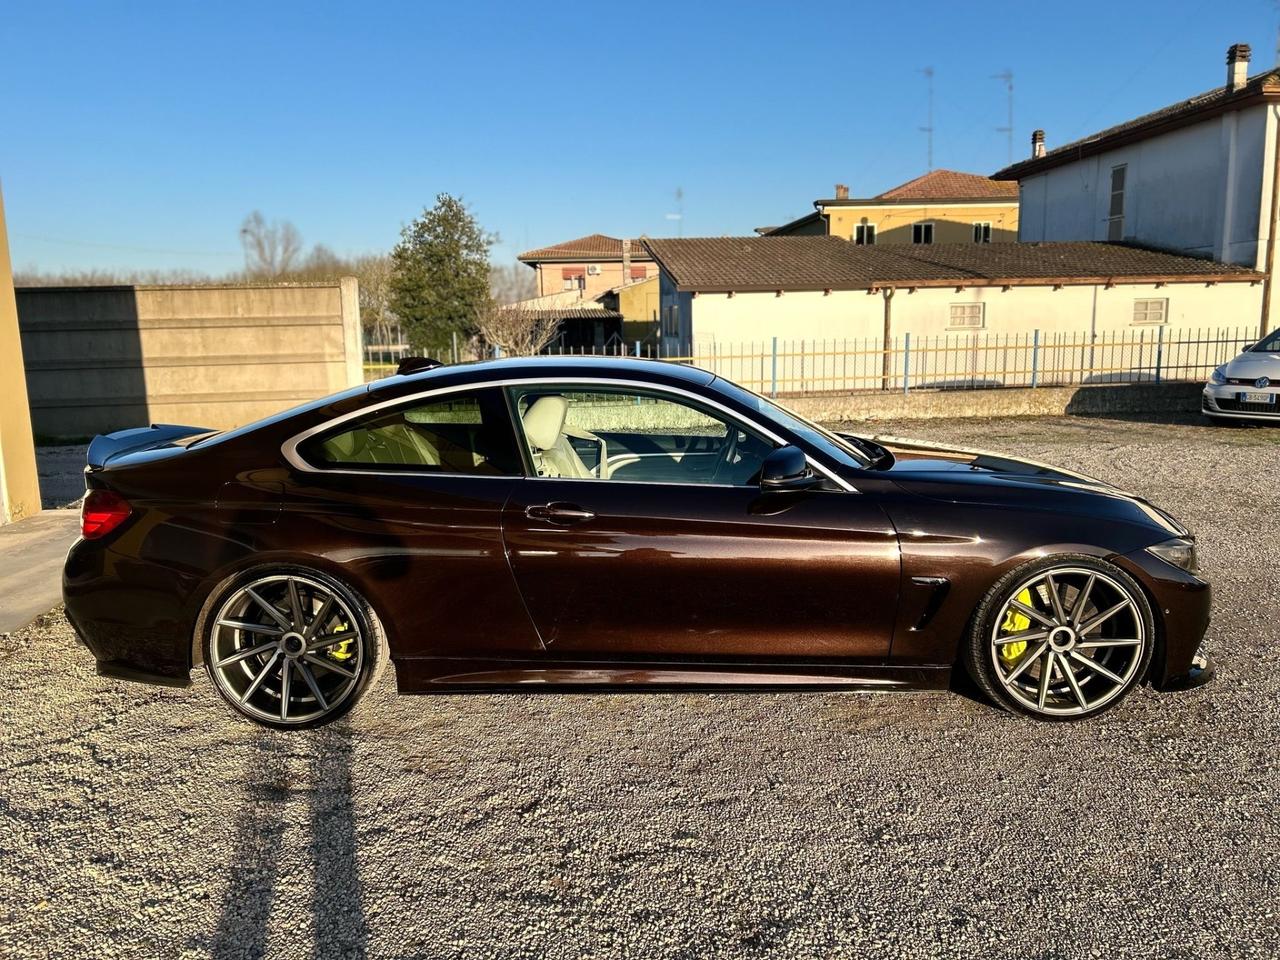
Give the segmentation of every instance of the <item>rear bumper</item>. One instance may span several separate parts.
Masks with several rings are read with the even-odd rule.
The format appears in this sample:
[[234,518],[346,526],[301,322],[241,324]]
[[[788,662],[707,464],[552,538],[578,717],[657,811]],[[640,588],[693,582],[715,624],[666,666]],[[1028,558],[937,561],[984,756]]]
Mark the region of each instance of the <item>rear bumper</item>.
[[1185,689],[1207,683],[1213,676],[1212,664],[1198,652],[1211,617],[1212,591],[1209,583],[1192,574],[1180,570],[1141,549],[1116,559],[1117,563],[1142,583],[1148,590],[1156,618],[1158,633],[1162,641],[1156,652],[1148,677],[1153,686],[1161,690]]
[[78,637],[95,658],[99,675],[144,682],[183,686],[190,682],[191,657],[190,626],[180,597],[164,585],[172,582],[172,573],[112,551],[97,541],[79,540],[69,550],[63,573],[63,592],[66,616]]

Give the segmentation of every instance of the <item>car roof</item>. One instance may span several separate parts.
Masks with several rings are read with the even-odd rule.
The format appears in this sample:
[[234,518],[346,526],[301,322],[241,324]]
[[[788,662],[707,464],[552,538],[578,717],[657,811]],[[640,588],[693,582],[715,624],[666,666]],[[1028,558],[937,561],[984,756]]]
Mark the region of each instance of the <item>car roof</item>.
[[434,367],[428,370],[405,375],[394,375],[369,384],[370,393],[385,397],[415,392],[438,386],[474,383],[478,385],[501,380],[533,378],[552,380],[581,377],[614,377],[666,384],[709,385],[715,378],[715,374],[683,363],[623,357],[563,356],[537,356],[532,357],[508,358]]

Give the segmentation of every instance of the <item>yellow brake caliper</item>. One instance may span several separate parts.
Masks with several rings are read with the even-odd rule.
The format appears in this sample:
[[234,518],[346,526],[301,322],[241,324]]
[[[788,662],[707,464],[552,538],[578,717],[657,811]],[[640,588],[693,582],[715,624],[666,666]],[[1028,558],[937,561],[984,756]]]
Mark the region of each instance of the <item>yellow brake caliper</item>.
[[[1031,624],[1030,618],[1010,607],[1000,628],[1001,635],[1011,635],[1026,632]],[[1007,662],[1016,661],[1026,650],[1028,645],[1026,641],[1013,642],[1000,647],[1000,657]],[[1018,602],[1028,606],[1033,605],[1030,589],[1024,589],[1015,598]]]
[[[351,658],[354,654],[353,645],[355,641],[351,638],[340,642],[325,649],[326,654],[332,661],[343,662]],[[350,625],[344,622],[339,625],[337,632],[347,632],[351,630]]]

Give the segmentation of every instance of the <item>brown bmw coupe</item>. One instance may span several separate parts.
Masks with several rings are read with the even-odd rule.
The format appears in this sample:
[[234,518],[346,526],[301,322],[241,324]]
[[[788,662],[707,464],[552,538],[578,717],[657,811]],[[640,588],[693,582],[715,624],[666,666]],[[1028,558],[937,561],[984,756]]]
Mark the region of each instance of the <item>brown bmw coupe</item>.
[[261,724],[295,729],[326,723],[348,712],[389,660],[403,693],[620,687],[795,686],[844,689],[944,688],[959,665],[996,705],[1041,719],[1081,718],[1111,707],[1139,682],[1170,690],[1206,681],[1212,668],[1197,651],[1209,618],[1210,587],[1196,575],[1194,539],[1177,521],[1142,499],[1065,470],[994,455],[836,434],[709,372],[655,361],[541,358],[421,367],[225,433],[163,424],[97,437],[89,447],[82,537],[69,552],[63,577],[67,616],[106,676],[179,685],[203,662],[216,690],[236,712]]

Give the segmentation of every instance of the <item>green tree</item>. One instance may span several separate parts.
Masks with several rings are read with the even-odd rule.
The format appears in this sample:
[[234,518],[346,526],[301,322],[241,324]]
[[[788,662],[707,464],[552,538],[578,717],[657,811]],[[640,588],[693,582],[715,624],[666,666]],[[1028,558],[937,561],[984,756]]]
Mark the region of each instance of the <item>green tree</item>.
[[444,193],[438,195],[435,205],[405,227],[391,256],[390,307],[403,323],[412,348],[425,353],[446,352],[454,332],[468,339],[473,333],[477,314],[489,299],[489,248],[497,238],[484,232],[461,200]]

